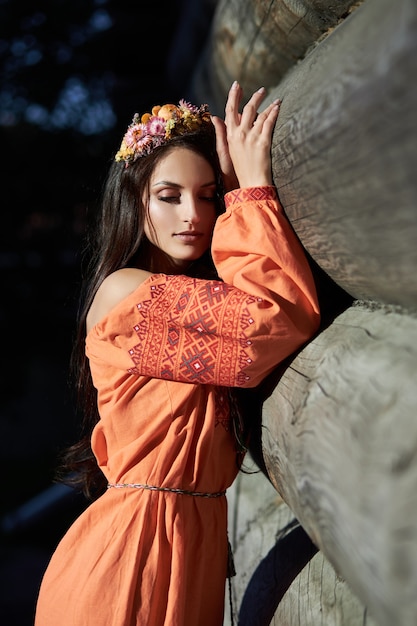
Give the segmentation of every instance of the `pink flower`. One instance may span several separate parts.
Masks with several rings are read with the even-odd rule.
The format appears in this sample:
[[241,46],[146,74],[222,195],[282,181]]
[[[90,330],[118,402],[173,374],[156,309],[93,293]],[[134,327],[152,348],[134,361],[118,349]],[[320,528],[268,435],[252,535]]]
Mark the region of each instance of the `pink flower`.
[[199,111],[199,107],[193,105],[188,102],[184,99],[179,100],[179,104],[180,108],[185,109],[195,114],[197,114]]
[[144,135],[143,137],[139,138],[134,147],[135,152],[139,153],[139,154],[143,152],[143,151],[147,151],[148,149],[153,147],[153,141],[151,136],[149,135]]
[[143,135],[144,128],[142,124],[136,124],[129,127],[125,135],[124,140],[127,147],[133,148],[140,140]]
[[151,135],[161,135],[161,136],[165,135],[165,128],[166,122],[163,118],[155,117],[151,117],[146,126],[147,133]]

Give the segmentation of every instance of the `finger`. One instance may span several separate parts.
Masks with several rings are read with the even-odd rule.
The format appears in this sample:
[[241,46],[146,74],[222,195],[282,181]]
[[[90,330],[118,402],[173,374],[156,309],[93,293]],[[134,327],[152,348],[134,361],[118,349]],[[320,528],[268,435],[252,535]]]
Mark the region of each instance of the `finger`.
[[214,126],[216,138],[216,149],[219,155],[219,157],[228,151],[228,146],[226,134],[226,130],[225,123],[220,118],[216,116],[212,116],[211,118]]
[[213,115],[211,119],[213,123],[214,128],[216,135],[216,151],[218,155],[221,169],[223,170],[229,167],[231,162],[229,151],[229,145],[227,141],[226,126],[222,119],[214,115]]
[[258,108],[265,97],[266,91],[264,87],[262,87],[255,92],[254,92],[252,96],[247,103],[243,109],[241,118],[241,122],[243,125],[251,127],[257,118],[258,114],[257,112]]
[[238,186],[233,164],[230,156],[228,142],[227,143],[226,127],[222,119],[212,115],[212,120],[216,134],[216,150],[218,155],[220,167],[223,177],[224,184],[227,191],[237,187]]
[[277,120],[280,110],[281,100],[275,100],[267,106],[265,110],[258,114],[258,116],[253,125],[254,128],[256,124],[257,132],[269,134],[270,133]]
[[258,119],[262,120],[263,121],[275,111],[278,109],[279,110],[282,101],[280,99],[276,99],[268,105],[263,111],[258,114]]
[[225,123],[227,127],[236,126],[240,124],[240,118],[239,107],[242,95],[242,90],[238,82],[234,81],[229,91],[228,98],[226,103],[225,112]]

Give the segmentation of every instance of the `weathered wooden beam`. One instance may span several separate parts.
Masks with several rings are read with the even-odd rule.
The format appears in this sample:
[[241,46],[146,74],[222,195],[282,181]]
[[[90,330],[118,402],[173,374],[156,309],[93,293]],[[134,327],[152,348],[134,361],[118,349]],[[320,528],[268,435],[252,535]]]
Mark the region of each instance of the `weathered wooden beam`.
[[263,451],[267,470],[276,488],[312,539],[365,605],[380,626],[410,626],[417,623],[417,388],[417,319],[374,303],[357,303],[342,314],[301,352],[287,369],[263,407]]
[[[271,97],[283,97],[283,102],[275,133],[273,152],[274,179],[287,214],[302,242],[319,266],[345,290],[355,297],[399,304],[413,309],[417,308],[417,125],[417,3],[413,0],[366,0],[282,78],[278,65]],[[266,26],[276,22],[254,23],[254,7],[276,7],[281,3],[250,3],[246,0],[221,3],[217,19],[219,32],[226,10],[241,16],[240,42],[246,40],[246,48],[250,47],[251,36],[246,32],[249,27],[257,32],[256,42]],[[224,62],[214,60],[210,70],[207,58],[201,70],[197,100],[205,100],[204,85],[212,86],[209,76],[210,71],[217,76],[217,87],[211,91],[212,100],[223,103],[235,69],[228,70],[225,55]],[[259,45],[252,48],[253,64],[248,74],[257,86],[274,82]],[[280,40],[279,30],[275,24],[275,40],[272,30],[268,35],[269,52],[273,59]],[[243,43],[241,55],[236,52],[237,42],[233,40],[229,52],[230,57],[243,58]],[[214,51],[222,47],[214,35],[212,45]]]
[[266,87],[276,86],[287,71],[304,56],[309,48],[329,29],[335,26],[341,18],[347,14],[352,5],[357,4],[357,0],[340,0],[333,2],[318,0],[221,0],[217,6],[212,28],[209,47],[206,52],[204,67],[200,74],[196,76],[196,88],[203,100],[209,102],[213,110],[224,107],[224,97],[234,79],[239,80],[246,93],[251,93],[262,84]]
[[273,152],[273,170],[282,203],[298,235],[315,260],[338,284],[355,297],[400,304],[413,309],[417,307],[417,104],[417,3],[413,0],[367,0],[291,72],[272,95],[284,97],[276,131]]
[[[229,537],[233,547],[236,575],[232,580],[232,597],[236,620],[239,626],[265,626],[271,624],[290,626],[316,626],[320,624],[327,626],[376,626],[369,613],[345,581],[341,578],[321,552],[317,553],[317,549],[296,521],[293,514],[274,489],[263,473],[253,471],[258,469],[249,456],[245,462],[246,473],[239,474],[232,488],[228,490],[229,512]],[[232,626],[228,609],[226,610],[224,626]]]

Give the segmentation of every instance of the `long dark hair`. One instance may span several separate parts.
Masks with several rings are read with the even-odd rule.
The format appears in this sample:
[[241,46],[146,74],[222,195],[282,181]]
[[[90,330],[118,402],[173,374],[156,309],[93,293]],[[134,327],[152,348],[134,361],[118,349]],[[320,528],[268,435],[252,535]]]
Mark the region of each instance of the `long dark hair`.
[[[70,364],[72,383],[75,391],[76,403],[81,415],[81,439],[62,453],[57,479],[82,490],[88,498],[101,494],[105,485],[104,476],[98,466],[91,449],[90,439],[93,428],[99,419],[96,390],[93,385],[87,357],[85,353],[86,317],[98,289],[106,277],[118,269],[131,266],[154,272],[159,270],[150,266],[150,257],[147,253],[148,242],[144,234],[146,210],[142,199],[148,195],[151,176],[157,164],[171,151],[179,147],[186,148],[205,158],[214,170],[217,184],[217,195],[216,214],[224,211],[222,178],[215,145],[214,126],[194,133],[174,138],[167,144],[157,148],[149,155],[141,157],[126,168],[124,162],[112,162],[104,187],[101,204],[88,237],[87,252],[89,258],[81,294],[76,333]],[[209,250],[202,258],[192,264],[187,272],[190,276],[202,278],[217,278]]]

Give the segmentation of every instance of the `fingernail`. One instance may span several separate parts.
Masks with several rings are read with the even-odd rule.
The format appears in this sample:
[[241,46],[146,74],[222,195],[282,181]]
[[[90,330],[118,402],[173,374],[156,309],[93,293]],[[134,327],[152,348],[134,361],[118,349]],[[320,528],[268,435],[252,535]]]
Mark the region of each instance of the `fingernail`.
[[274,105],[280,105],[282,102],[282,100],[280,99],[275,99],[273,102]]
[[257,91],[257,93],[262,93],[266,90],[265,89],[264,87],[260,87]]
[[238,88],[239,85],[238,84],[237,80],[235,80],[232,85],[232,89],[234,89]]

